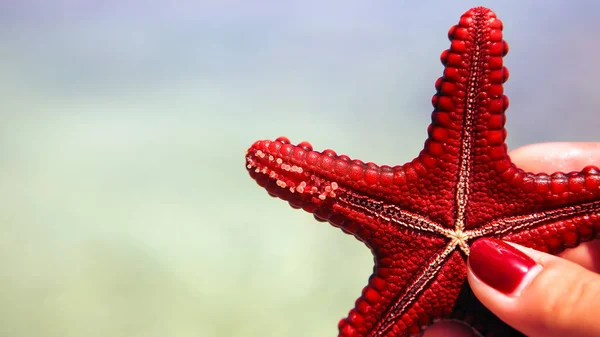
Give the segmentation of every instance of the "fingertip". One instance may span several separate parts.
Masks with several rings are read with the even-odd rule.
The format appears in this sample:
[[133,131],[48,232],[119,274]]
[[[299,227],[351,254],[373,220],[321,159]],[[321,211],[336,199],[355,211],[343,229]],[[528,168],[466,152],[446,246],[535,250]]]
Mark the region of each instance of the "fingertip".
[[578,171],[584,167],[596,163],[600,160],[600,143],[594,142],[565,142],[561,143],[542,143],[527,145],[510,151],[509,155],[512,161],[520,168],[526,171],[534,172],[551,171],[561,171],[565,172]]
[[589,270],[597,273],[600,272],[600,240],[592,240],[594,241],[585,242],[574,248],[567,249],[563,252],[558,255],[565,259],[575,263]]
[[[497,253],[472,250],[469,257],[467,277],[474,294],[481,302],[485,306],[506,323],[529,336],[551,337],[568,335],[575,330],[582,333],[571,335],[582,336],[600,336],[600,330],[592,313],[595,306],[594,298],[600,295],[600,279],[597,275],[573,263],[557,257],[511,243],[498,244],[499,251],[504,250],[502,259],[492,257]],[[491,256],[487,270],[497,274],[494,268],[510,270],[508,266],[502,264],[513,263],[509,253],[518,255],[514,249],[528,256],[537,264],[523,274],[521,285],[509,292],[496,289],[493,286],[495,281],[490,284],[486,283],[486,277],[481,277],[482,268],[478,271],[471,263],[473,257],[479,254],[478,258],[484,260]]]

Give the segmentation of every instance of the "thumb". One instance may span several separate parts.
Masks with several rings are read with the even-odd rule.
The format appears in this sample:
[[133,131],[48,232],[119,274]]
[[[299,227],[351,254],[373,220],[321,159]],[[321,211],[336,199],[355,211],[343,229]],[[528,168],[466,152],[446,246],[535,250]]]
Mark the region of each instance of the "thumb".
[[468,280],[473,292],[482,303],[503,321],[528,336],[535,337],[571,336],[576,337],[600,336],[600,324],[597,311],[600,304],[600,276],[578,265],[563,259],[514,244],[510,244],[496,239],[482,238],[472,244],[469,259]]

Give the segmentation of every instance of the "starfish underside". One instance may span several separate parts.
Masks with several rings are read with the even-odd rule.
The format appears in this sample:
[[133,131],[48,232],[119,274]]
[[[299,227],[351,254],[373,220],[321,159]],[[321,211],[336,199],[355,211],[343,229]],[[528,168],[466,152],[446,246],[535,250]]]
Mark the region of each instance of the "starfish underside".
[[355,306],[339,324],[339,337],[395,337],[417,335],[438,319],[452,319],[466,322],[481,336],[522,336],[488,311],[473,295],[466,282],[466,263],[470,245],[476,238],[493,237],[554,254],[597,237],[600,226],[600,170],[590,165],[579,172],[546,174],[525,172],[514,165],[507,154],[505,116],[508,100],[503,93],[503,84],[509,77],[502,60],[508,51],[508,46],[502,37],[502,23],[490,9],[478,7],[466,12],[449,32],[450,48],[442,53],[441,60],[445,67],[443,76],[436,81],[437,92],[432,99],[434,109],[424,149],[412,162],[392,167],[354,160],[329,150],[317,152],[306,142],[292,146],[285,137],[255,142],[246,154],[246,165],[251,176],[272,195],[287,201],[294,207],[302,209],[356,237],[370,248],[375,258],[374,271]]

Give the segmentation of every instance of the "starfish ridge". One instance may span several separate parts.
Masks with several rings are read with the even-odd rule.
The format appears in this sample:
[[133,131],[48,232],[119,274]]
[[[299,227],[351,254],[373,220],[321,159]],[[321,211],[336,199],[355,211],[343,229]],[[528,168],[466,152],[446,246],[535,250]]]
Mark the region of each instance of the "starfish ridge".
[[432,99],[434,109],[424,148],[417,158],[406,164],[392,167],[354,160],[330,150],[315,152],[307,141],[293,146],[286,137],[255,142],[246,153],[246,164],[250,175],[272,195],[288,201],[291,206],[313,213],[318,220],[327,221],[365,243],[374,255],[374,271],[355,306],[339,324],[339,337],[395,337],[419,334],[437,319],[453,319],[465,322],[483,336],[521,336],[494,316],[477,301],[466,284],[466,263],[471,242],[480,237],[494,237],[555,254],[597,237],[600,226],[600,170],[590,165],[579,172],[546,174],[525,172],[514,165],[507,154],[505,116],[508,100],[503,93],[503,84],[508,78],[508,71],[502,64],[509,47],[502,37],[502,23],[490,9],[478,7],[466,12],[449,32],[450,48],[442,53],[441,60],[445,67],[443,76],[436,81],[437,92]]

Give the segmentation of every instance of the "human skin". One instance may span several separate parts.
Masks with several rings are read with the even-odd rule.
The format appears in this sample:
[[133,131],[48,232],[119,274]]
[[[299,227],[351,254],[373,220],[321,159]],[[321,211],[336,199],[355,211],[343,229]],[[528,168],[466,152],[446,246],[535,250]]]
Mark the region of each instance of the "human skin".
[[[537,265],[528,272],[518,292],[506,295],[488,285],[478,277],[469,262],[468,269],[468,281],[473,292],[481,302],[497,316],[516,329],[531,337],[553,337],[566,336],[577,337],[600,336],[600,325],[597,321],[597,308],[600,301],[600,240],[594,240],[565,251],[557,256],[546,254],[513,244],[512,245],[534,260]],[[526,171],[551,173],[558,171],[566,172],[577,171],[588,165],[600,166],[600,143],[542,143],[522,147],[510,152],[511,160],[520,168]],[[476,335],[470,328],[462,324],[451,322],[439,322],[427,330],[423,337],[470,337]],[[486,259],[486,256],[478,256],[477,259]]]

